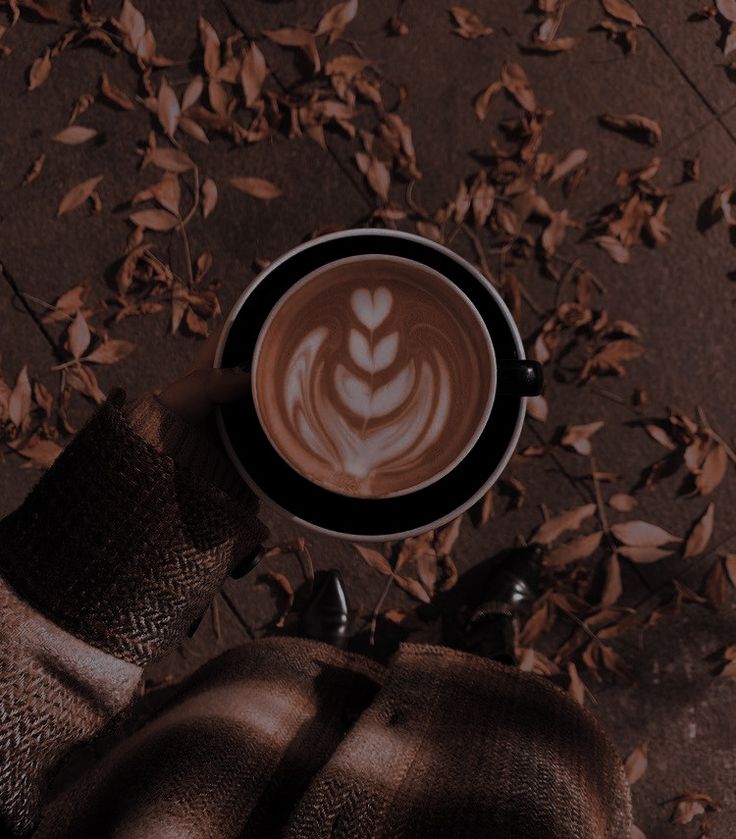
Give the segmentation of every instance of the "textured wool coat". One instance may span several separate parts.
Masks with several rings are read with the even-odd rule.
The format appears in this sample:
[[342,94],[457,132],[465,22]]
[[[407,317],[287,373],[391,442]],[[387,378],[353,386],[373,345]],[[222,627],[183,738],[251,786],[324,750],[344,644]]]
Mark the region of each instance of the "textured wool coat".
[[41,837],[205,838],[438,837],[517,837],[535,839],[627,839],[630,829],[630,797],[619,757],[597,720],[544,679],[468,654],[433,646],[404,644],[386,667],[364,657],[304,639],[272,638],[249,643],[212,661],[190,679],[173,703],[53,799],[45,791],[65,754],[98,732],[130,703],[145,664],[168,650],[204,610],[229,570],[267,535],[257,516],[257,503],[221,455],[209,447],[203,437],[150,396],[126,405],[124,392],[117,388],[34,488],[25,503],[0,524],[0,833]]

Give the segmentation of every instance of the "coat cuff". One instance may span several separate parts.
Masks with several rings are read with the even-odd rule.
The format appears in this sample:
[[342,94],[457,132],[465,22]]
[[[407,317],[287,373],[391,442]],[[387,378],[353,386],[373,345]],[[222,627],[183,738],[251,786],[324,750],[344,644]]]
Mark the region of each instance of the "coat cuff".
[[[268,537],[268,531],[257,518],[258,501],[250,492],[234,497],[223,488],[229,484],[210,454],[198,456],[193,437],[161,414],[161,445],[182,456],[189,452],[189,466],[175,460],[139,435],[124,413],[125,392],[118,387],[41,478],[21,507],[0,523],[0,570],[11,585],[35,608],[75,636],[104,651],[140,666],[165,653],[206,609],[229,570]],[[196,462],[204,467],[206,477],[190,468]],[[149,425],[141,412],[133,423]]]

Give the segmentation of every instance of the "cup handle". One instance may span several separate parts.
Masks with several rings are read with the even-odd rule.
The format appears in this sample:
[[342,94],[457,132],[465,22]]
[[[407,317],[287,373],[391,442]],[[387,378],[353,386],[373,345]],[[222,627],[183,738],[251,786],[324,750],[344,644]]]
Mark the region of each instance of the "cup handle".
[[538,362],[526,359],[515,359],[513,360],[501,360],[497,361],[498,380],[497,390],[500,395],[535,396],[542,394],[544,386],[542,367]]

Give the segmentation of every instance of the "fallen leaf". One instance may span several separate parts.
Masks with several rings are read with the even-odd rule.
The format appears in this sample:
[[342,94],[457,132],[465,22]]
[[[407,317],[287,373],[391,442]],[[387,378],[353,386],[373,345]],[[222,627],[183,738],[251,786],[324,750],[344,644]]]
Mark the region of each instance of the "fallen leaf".
[[600,122],[608,127],[625,132],[637,134],[643,134],[646,138],[650,145],[655,145],[662,141],[662,131],[659,123],[652,119],[638,114],[602,114],[599,118]]
[[434,549],[438,555],[449,555],[458,539],[463,518],[462,514],[436,531],[434,542]]
[[32,389],[28,375],[27,365],[24,365],[18,375],[12,392],[9,398],[8,405],[8,416],[10,420],[16,428],[20,428],[28,415],[31,408]]
[[282,195],[281,190],[276,185],[269,181],[261,178],[245,176],[246,177],[232,177],[228,179],[231,185],[237,189],[261,200],[270,200]]
[[597,432],[605,424],[604,421],[598,421],[589,424],[568,426],[560,441],[562,445],[573,449],[578,453],[582,455],[590,455],[592,452],[592,444],[590,440],[591,436]]
[[628,23],[635,27],[645,25],[637,12],[627,0],[601,0],[603,6],[606,12],[613,17]]
[[209,334],[209,328],[205,320],[203,319],[190,307],[186,312],[186,316],[185,320],[187,327],[191,333],[198,335],[203,338],[207,338]]
[[477,117],[481,122],[486,118],[490,104],[491,98],[497,93],[505,87],[501,81],[495,81],[476,96],[474,103],[474,109]]
[[547,420],[549,411],[547,402],[544,396],[527,397],[527,411],[532,418],[540,422],[544,422]]
[[34,90],[43,84],[48,77],[52,68],[50,57],[50,51],[47,47],[42,57],[36,59],[31,66],[29,73],[29,90]]
[[620,512],[629,512],[637,506],[637,501],[633,496],[623,493],[616,493],[609,498],[608,503],[612,508]]
[[727,554],[724,558],[724,566],[729,579],[732,585],[736,588],[736,554]]
[[636,563],[644,564],[658,561],[672,554],[672,551],[663,550],[659,547],[647,546],[627,546],[618,548],[618,553]]
[[193,107],[199,100],[203,91],[204,82],[201,76],[197,75],[189,82],[182,97],[181,108],[182,112],[186,112],[188,109]]
[[579,675],[575,663],[569,660],[567,667],[570,683],[567,692],[582,708],[584,706],[585,694],[585,687]]
[[342,33],[346,25],[354,19],[357,13],[358,7],[358,0],[347,0],[347,2],[341,2],[328,9],[319,22],[315,35],[329,34],[328,43],[333,43]]
[[711,538],[714,525],[715,504],[711,502],[702,515],[696,522],[692,528],[687,540],[683,554],[685,558],[696,556],[704,551]]
[[77,311],[76,315],[68,330],[69,342],[69,349],[75,359],[79,359],[90,343],[91,335],[88,325],[81,311]]
[[622,586],[620,564],[617,553],[613,553],[608,558],[606,562],[605,573],[605,580],[600,601],[600,605],[605,606],[613,605],[617,602],[623,591]]
[[221,66],[220,49],[221,45],[220,40],[215,30],[207,20],[200,16],[198,22],[200,40],[204,53],[203,62],[205,70],[208,76],[213,77],[217,76]]
[[564,178],[571,172],[583,164],[588,158],[588,154],[587,150],[580,148],[576,148],[567,153],[560,162],[556,164],[549,179],[550,184],[554,183]]
[[660,426],[649,423],[644,426],[649,436],[665,448],[669,450],[673,450],[677,447],[669,434]]
[[42,170],[47,155],[43,153],[36,158],[27,171],[24,177],[23,184],[30,184],[38,178]]
[[289,580],[286,576],[278,572],[272,570],[268,570],[258,576],[258,581],[267,583],[273,592],[280,594],[284,602],[277,616],[271,624],[274,628],[282,628],[293,605],[294,601],[294,592]]
[[160,168],[170,172],[179,173],[185,172],[195,168],[195,164],[185,152],[179,149],[159,148],[151,152],[144,157],[143,167],[149,163],[152,163]]
[[603,534],[600,531],[578,537],[549,551],[545,559],[545,564],[556,569],[563,568],[572,563],[587,558],[598,548]]
[[627,757],[624,763],[624,772],[629,786],[632,786],[643,777],[647,770],[648,764],[647,752],[648,748],[646,742],[636,747]]
[[728,596],[727,581],[723,558],[719,557],[713,564],[705,579],[704,586],[704,592],[707,598],[715,609],[721,609],[725,604]]
[[301,48],[313,64],[314,72],[317,73],[321,70],[321,63],[314,35],[310,32],[297,28],[284,28],[276,30],[263,30],[263,34],[272,41],[283,46]]
[[15,449],[18,453],[29,461],[24,467],[32,467],[40,469],[46,469],[50,468],[56,459],[63,450],[58,444],[50,440],[43,440],[36,438],[31,444],[23,448]]
[[535,98],[530,86],[526,73],[519,64],[511,62],[504,62],[501,72],[501,81],[507,90],[527,112],[533,113],[537,107]]
[[157,100],[157,111],[158,119],[168,137],[173,138],[176,131],[181,110],[178,100],[174,91],[168,83],[165,77],[162,77]]
[[69,145],[75,145],[83,143],[91,139],[97,135],[97,130],[79,125],[72,125],[52,136],[53,140]]
[[393,577],[397,585],[417,600],[426,604],[430,603],[431,599],[422,585],[416,580],[397,574]]
[[732,23],[736,22],[736,0],[715,0],[716,6],[721,15]]
[[240,79],[247,107],[253,107],[261,97],[261,91],[263,84],[269,73],[265,58],[254,40],[242,59]]
[[726,473],[728,462],[728,456],[725,447],[719,444],[715,444],[706,457],[704,461],[700,472],[695,479],[695,485],[701,495],[706,496],[710,494],[722,481]]
[[124,110],[134,110],[134,104],[124,91],[112,83],[109,79],[106,73],[102,72],[100,79],[100,91],[105,98],[117,105]]
[[532,644],[548,627],[550,622],[553,618],[553,614],[548,600],[545,599],[540,601],[535,606],[531,615],[524,625],[519,634],[518,639],[519,644],[525,646]]
[[659,526],[640,520],[632,521],[614,524],[611,528],[613,535],[622,543],[632,546],[648,546],[657,547],[671,542],[682,541]]
[[62,199],[57,210],[57,217],[58,217],[79,207],[90,197],[104,176],[100,175],[86,180],[72,188]]
[[113,364],[125,358],[135,350],[136,345],[131,342],[120,339],[110,339],[98,347],[84,358],[85,361],[103,364]]
[[147,210],[143,210],[133,213],[129,216],[129,220],[135,224],[145,229],[149,229],[161,232],[168,231],[180,224],[180,220],[170,212],[162,209],[151,209]]
[[389,169],[385,163],[373,157],[370,157],[361,152],[357,152],[355,156],[356,162],[368,181],[369,184],[375,193],[385,201],[388,201],[391,179]]
[[212,178],[206,178],[201,187],[202,201],[202,212],[205,219],[211,214],[217,204],[218,196],[218,192],[216,184]]
[[546,521],[538,528],[531,541],[547,546],[567,530],[577,530],[585,520],[593,515],[596,510],[596,504],[592,503],[565,511],[561,514]]
[[455,34],[467,39],[473,39],[493,34],[493,28],[485,24],[477,13],[462,6],[456,5],[450,6],[450,12],[456,24],[456,29],[453,30]]
[[614,262],[621,264],[627,264],[630,260],[630,252],[618,239],[612,236],[604,235],[595,237],[593,241],[600,247],[607,252]]
[[157,183],[153,184],[136,194],[133,198],[131,202],[134,206],[144,201],[153,200],[157,201],[164,209],[168,210],[178,217],[181,192],[178,177],[175,173],[165,172],[163,178]]
[[98,404],[102,404],[105,400],[105,395],[100,389],[95,376],[89,368],[81,364],[77,363],[77,365],[64,369],[66,381],[71,387],[87,396]]
[[377,550],[370,548],[366,548],[360,545],[353,543],[353,545],[367,564],[375,570],[386,576],[393,576],[393,570],[387,559]]
[[625,370],[621,363],[638,357],[645,351],[642,346],[631,340],[623,339],[608,343],[590,359],[586,363],[580,374],[581,380],[585,380],[593,373],[625,375]]
[[646,835],[644,834],[642,830],[635,825],[632,824],[630,832],[628,839],[647,839]]

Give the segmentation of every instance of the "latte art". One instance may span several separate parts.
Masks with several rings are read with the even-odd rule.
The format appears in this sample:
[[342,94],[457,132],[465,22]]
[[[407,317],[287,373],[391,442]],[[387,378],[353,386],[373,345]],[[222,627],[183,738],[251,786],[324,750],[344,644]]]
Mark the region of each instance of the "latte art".
[[478,429],[488,403],[492,379],[490,358],[479,319],[468,317],[467,303],[446,283],[402,262],[375,257],[327,268],[286,297],[262,332],[253,389],[262,423],[280,454],[304,475],[330,489],[359,497],[380,497],[407,491],[432,480],[451,467]]

